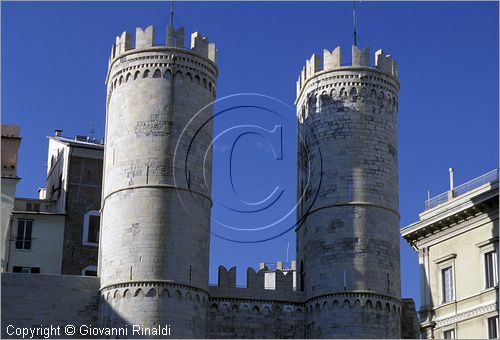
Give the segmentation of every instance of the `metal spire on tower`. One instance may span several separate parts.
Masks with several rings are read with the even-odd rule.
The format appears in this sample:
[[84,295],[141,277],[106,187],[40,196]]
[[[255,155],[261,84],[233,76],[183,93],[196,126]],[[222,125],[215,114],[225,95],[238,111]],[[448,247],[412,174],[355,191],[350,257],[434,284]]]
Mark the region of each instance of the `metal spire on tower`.
[[173,23],[174,11],[173,7],[174,7],[173,5],[174,1],[172,0],[170,2],[170,19],[169,26],[173,28]]
[[357,46],[357,39],[356,34],[357,34],[356,30],[357,26],[356,17],[356,5],[355,7],[356,1],[354,0],[353,3],[353,30],[354,46]]

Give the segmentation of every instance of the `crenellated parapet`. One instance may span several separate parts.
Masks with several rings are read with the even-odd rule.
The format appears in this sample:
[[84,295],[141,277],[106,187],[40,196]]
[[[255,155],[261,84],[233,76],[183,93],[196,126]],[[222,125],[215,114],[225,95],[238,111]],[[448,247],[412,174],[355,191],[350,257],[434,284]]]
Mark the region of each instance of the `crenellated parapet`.
[[[127,32],[123,32],[120,36],[116,37],[116,42],[113,44],[109,61],[111,63],[114,59],[118,58],[132,50],[139,50],[157,48],[163,48],[167,47],[174,48],[186,49],[184,45],[184,28],[180,28],[176,30],[172,27],[167,27],[166,41],[166,45],[155,45],[155,34],[153,26],[148,26],[146,29],[136,28],[135,45],[133,45],[133,38],[131,33]],[[210,43],[207,37],[203,37],[198,31],[191,34],[191,43],[189,49],[204,58],[207,58],[216,64],[216,48],[214,43]]]
[[304,89],[309,83],[311,79],[319,75],[334,71],[346,70],[356,68],[365,68],[377,71],[397,81],[398,77],[398,73],[397,62],[389,54],[385,54],[380,48],[375,54],[375,58],[373,66],[370,61],[370,53],[369,48],[360,49],[356,46],[352,46],[351,65],[342,65],[342,51],[341,47],[337,47],[332,51],[324,49],[322,60],[318,54],[313,54],[310,59],[306,60],[306,64],[302,69],[299,77],[296,83],[296,93],[298,100]]
[[166,44],[160,45],[155,44],[155,33],[153,25],[143,29],[137,27],[135,37],[135,44],[132,34],[124,31],[116,40],[112,47],[105,84],[108,86],[108,102],[113,91],[118,87],[131,81],[152,78],[162,78],[190,81],[195,85],[200,85],[215,95],[215,82],[218,75],[218,70],[216,64],[216,46],[198,32],[192,33],[190,48],[186,48],[184,44],[184,27],[176,30],[172,27],[167,27]]
[[[246,289],[267,290],[286,291],[288,292],[296,290],[295,279],[295,265],[289,269],[285,269],[281,266],[279,261],[276,270],[269,270],[269,268],[262,264],[260,270],[257,271],[250,267],[247,270],[247,282]],[[228,271],[222,264],[218,269],[218,282],[217,286],[231,289],[233,288],[237,288],[236,281],[237,271],[236,267],[231,267]]]
[[185,47],[184,34],[184,28],[175,29],[169,26],[166,35],[166,44],[155,45],[155,31],[153,25],[143,29],[137,27],[135,37],[135,44],[132,34],[124,31],[116,40],[112,47],[106,79],[108,103],[114,91],[119,87],[149,80],[151,78],[162,78],[167,82],[171,83],[180,81],[197,88],[201,88],[211,93],[213,98],[215,97],[215,86],[218,70],[216,63],[216,46],[198,32],[192,33],[190,48]]

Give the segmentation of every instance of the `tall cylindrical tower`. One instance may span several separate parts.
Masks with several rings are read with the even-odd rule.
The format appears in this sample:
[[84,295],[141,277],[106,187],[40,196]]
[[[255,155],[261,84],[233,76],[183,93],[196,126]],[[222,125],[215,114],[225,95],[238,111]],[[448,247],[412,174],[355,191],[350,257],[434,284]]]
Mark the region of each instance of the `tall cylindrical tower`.
[[[167,46],[155,46],[153,26],[144,30],[137,28],[134,48],[131,35],[125,31],[113,46],[106,80],[107,90],[106,136],[99,266],[101,281],[100,322],[102,326],[140,325],[147,327],[170,325],[170,337],[205,337],[209,253],[211,155],[210,151],[204,163],[205,153],[212,139],[212,103],[215,97],[215,84],[217,73],[215,45],[197,33],[191,35],[191,48],[184,48],[184,29],[167,28]],[[129,329],[128,337],[148,337],[148,335],[134,333]]]
[[305,291],[307,315],[307,336],[311,338],[400,338],[400,288],[397,137],[397,114],[399,85],[396,61],[380,50],[375,53],[375,66],[370,66],[369,49],[362,50],[352,46],[352,66],[341,66],[341,51],[339,47],[331,52],[324,50],[323,67],[318,56],[314,55],[306,63],[297,83],[298,147],[298,195],[303,197],[298,213],[297,241],[300,287]]

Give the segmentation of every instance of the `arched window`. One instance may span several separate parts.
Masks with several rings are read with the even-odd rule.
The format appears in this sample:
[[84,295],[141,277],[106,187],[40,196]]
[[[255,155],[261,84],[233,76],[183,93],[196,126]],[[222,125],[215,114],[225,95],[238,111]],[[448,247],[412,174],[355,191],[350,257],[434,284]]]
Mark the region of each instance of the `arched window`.
[[309,108],[309,112],[312,113],[316,112],[317,108],[317,99],[315,95],[313,95],[309,97],[309,102],[308,104]]
[[332,98],[325,93],[327,92],[324,92],[321,96],[321,108],[323,109],[328,107],[332,105],[333,103]]

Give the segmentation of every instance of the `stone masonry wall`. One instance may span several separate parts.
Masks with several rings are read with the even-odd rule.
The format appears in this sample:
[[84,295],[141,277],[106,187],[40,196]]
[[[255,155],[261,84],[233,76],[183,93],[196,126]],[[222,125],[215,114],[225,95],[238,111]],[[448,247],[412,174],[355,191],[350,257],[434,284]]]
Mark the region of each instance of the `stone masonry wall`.
[[[163,282],[146,282],[135,281],[108,287],[101,291],[99,324],[117,328],[125,326],[129,329],[128,338],[135,338],[130,325],[151,325],[152,320],[162,327],[168,326],[172,338],[206,338],[205,328],[199,326],[205,324],[208,297],[205,291],[185,285]],[[141,339],[145,336],[136,336]]]
[[94,210],[99,211],[101,203],[102,177],[103,159],[88,158],[75,156],[70,156],[69,164],[68,191],[66,206],[66,215],[64,231],[64,238],[62,264],[62,274],[75,275],[81,275],[83,269],[92,265],[96,266],[98,261],[98,246],[83,245],[83,233],[84,215],[89,211]]
[[420,325],[418,315],[416,309],[415,302],[410,298],[403,298],[402,312],[401,323],[401,339],[415,339],[420,338]]
[[261,300],[253,298],[242,299],[226,298],[215,298],[210,299],[207,322],[208,326],[207,338],[305,338],[304,318],[305,316],[303,305],[278,301],[268,300]]
[[106,296],[106,316],[101,318],[101,325],[136,324],[151,326],[166,322],[170,323],[175,337],[203,337],[206,329],[206,314],[203,305],[208,298],[206,291],[208,282],[211,194],[211,152],[205,153],[212,140],[213,128],[212,120],[217,70],[215,63],[215,46],[197,33],[192,34],[191,49],[184,48],[183,30],[179,29],[167,38],[167,46],[154,45],[154,28],[149,26],[146,30],[136,29],[136,48],[132,48],[131,35],[125,31],[114,45],[106,82],[108,95],[107,101],[106,133],[100,256],[101,293]]
[[[99,279],[95,277],[89,277],[69,275],[57,275],[13,273],[1,273],[1,280],[2,287],[1,296],[1,307],[2,321],[1,338],[9,338],[6,332],[6,326],[11,325],[17,327],[58,326],[73,325],[77,327],[81,325],[90,325],[97,326],[98,317],[99,287]],[[59,338],[67,338],[63,333]]]
[[[347,317],[353,317],[353,328],[362,327],[365,322],[372,326],[376,323],[392,330],[398,322],[394,319],[399,315],[395,306],[382,305],[375,295],[364,297],[351,303],[350,293],[315,300],[304,305],[304,292],[287,289],[281,285],[280,290],[267,290],[254,284],[260,283],[259,273],[251,279],[250,288],[238,288],[227,281],[218,286],[211,286],[208,293],[189,286],[162,282],[135,282],[109,287],[103,291],[99,300],[99,279],[95,277],[60,275],[1,273],[2,291],[2,338],[11,338],[5,332],[8,325],[19,327],[50,326],[80,325],[97,326],[97,315],[100,308],[100,322],[112,327],[121,327],[125,324],[140,324],[152,318],[160,311],[163,318],[158,320],[160,325],[170,325],[171,337],[216,338],[303,338],[309,333],[306,329],[312,315],[319,326],[317,336],[335,326],[334,320],[343,320]],[[413,301],[404,298],[402,330],[402,338],[414,338],[418,336],[418,322]],[[206,331],[194,325],[207,316]],[[170,310],[175,310],[178,315],[175,319],[168,319]],[[118,316],[114,311],[115,307],[123,312]],[[74,338],[86,338],[77,334]],[[120,305],[128,306],[125,310]]]
[[325,51],[323,70],[320,66],[320,58],[314,55],[308,62],[297,84],[298,96],[296,101],[298,120],[298,198],[303,196],[298,215],[297,237],[299,284],[306,294],[307,319],[306,336],[315,338],[346,337],[381,337],[398,338],[400,334],[401,299],[400,294],[398,183],[397,154],[397,99],[399,87],[394,60],[380,51],[376,54],[376,67],[370,66],[368,51],[353,46],[352,66],[340,66],[340,47],[331,52]]

